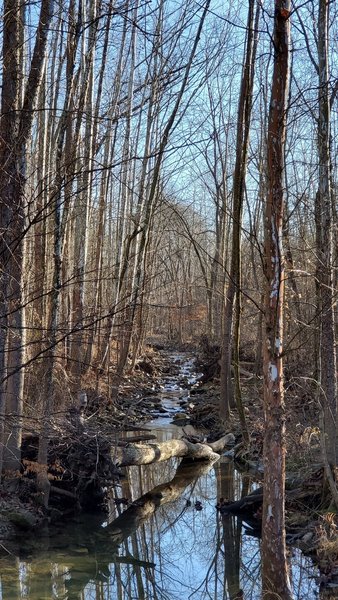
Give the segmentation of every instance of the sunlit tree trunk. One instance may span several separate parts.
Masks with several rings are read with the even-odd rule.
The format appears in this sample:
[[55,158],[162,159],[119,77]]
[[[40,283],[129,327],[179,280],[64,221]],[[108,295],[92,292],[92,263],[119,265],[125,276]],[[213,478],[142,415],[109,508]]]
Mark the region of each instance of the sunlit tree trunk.
[[79,94],[83,97],[82,108],[85,114],[83,149],[84,159],[79,161],[83,175],[79,177],[78,182],[80,189],[74,204],[74,229],[75,227],[73,258],[76,278],[73,289],[72,302],[72,322],[77,331],[72,337],[71,352],[71,366],[74,389],[81,387],[81,376],[84,370],[85,340],[83,327],[85,314],[85,274],[87,262],[89,209],[91,200],[92,182],[94,117],[93,111],[94,73],[95,48],[97,29],[97,2],[92,0],[89,4],[84,16],[84,22],[89,22],[87,43],[85,50],[85,58],[83,70],[83,78]]
[[[102,298],[103,251],[104,249],[104,230],[106,221],[108,188],[110,172],[106,168],[101,177],[99,192],[98,212],[96,220],[97,230],[97,236],[93,250],[92,267],[96,283],[94,292],[93,313],[92,311],[94,321],[99,312],[100,308],[100,298]],[[102,53],[102,58],[99,73],[98,87],[96,96],[94,121],[93,128],[93,146],[97,143],[98,125],[102,95],[105,71],[108,53],[111,23],[112,16],[113,0],[110,0],[107,19],[105,26],[105,35]],[[112,131],[112,126],[107,127],[106,138],[103,145],[104,149],[103,156],[103,164],[108,165],[110,156],[114,156],[114,139]],[[91,366],[95,336],[100,329],[99,327],[93,324],[90,330],[86,353],[85,364],[87,369]],[[121,48],[118,67],[115,76],[115,88],[118,83],[124,44],[121,43]]]
[[262,587],[264,600],[275,600],[276,596],[287,600],[292,598],[288,575],[286,557],[285,524],[285,415],[282,352],[283,328],[284,262],[282,242],[283,215],[285,191],[284,186],[284,150],[286,130],[286,111],[288,95],[289,67],[290,1],[276,0],[274,20],[274,65],[268,125],[267,168],[267,195],[265,211],[265,287],[265,332],[263,360],[264,364],[264,403],[265,425],[264,452],[264,495],[262,525]]

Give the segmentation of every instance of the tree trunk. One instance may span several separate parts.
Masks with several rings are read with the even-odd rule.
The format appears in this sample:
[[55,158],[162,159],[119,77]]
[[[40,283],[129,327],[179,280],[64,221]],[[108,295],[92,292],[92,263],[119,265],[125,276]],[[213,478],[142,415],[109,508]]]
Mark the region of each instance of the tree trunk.
[[315,201],[318,263],[317,268],[317,293],[318,302],[317,311],[320,316],[319,323],[319,340],[320,340],[318,377],[321,394],[321,402],[324,409],[324,422],[326,437],[326,448],[328,460],[331,466],[335,466],[337,462],[337,390],[336,357],[334,322],[333,268],[332,259],[333,252],[332,207],[330,176],[331,159],[330,154],[330,111],[329,88],[328,51],[328,0],[320,0],[319,5],[318,28],[318,58],[319,92],[318,143],[319,167],[319,185]]
[[229,434],[224,436],[215,442],[209,444],[205,443],[192,443],[186,440],[172,440],[156,444],[145,444],[135,445],[124,448],[116,448],[114,457],[120,466],[126,466],[148,464],[165,461],[172,457],[185,457],[197,460],[216,460],[220,457],[218,453],[223,451],[226,446],[233,444],[233,435]]
[[[53,211],[53,250],[52,283],[48,309],[47,324],[48,333],[46,359],[45,399],[44,399],[41,432],[39,441],[38,460],[40,467],[38,475],[38,488],[42,495],[43,503],[47,508],[49,499],[50,485],[47,472],[48,452],[51,412],[54,399],[54,371],[57,345],[58,341],[58,329],[60,313],[60,300],[62,265],[62,245],[64,229],[62,220],[66,207],[62,216],[62,193],[65,177],[62,158],[63,158],[68,120],[68,110],[72,95],[74,63],[68,60],[66,90],[56,143],[55,178],[51,186],[49,202]],[[78,39],[78,27],[74,33],[70,31],[67,43],[67,49],[68,55],[76,48]]]
[[274,66],[269,116],[267,157],[268,191],[265,210],[265,251],[266,255],[265,274],[266,279],[265,296],[264,381],[264,402],[265,424],[264,453],[264,496],[262,526],[262,591],[264,600],[274,600],[277,596],[285,600],[292,599],[286,561],[285,522],[285,417],[282,354],[284,274],[284,263],[282,243],[283,212],[284,198],[284,151],[286,128],[286,111],[288,94],[289,68],[290,1],[276,0],[274,22]]
[[[24,343],[24,314],[21,285],[23,260],[23,243],[25,227],[24,212],[26,174],[26,146],[31,133],[35,105],[40,85],[48,33],[53,10],[53,0],[42,0],[33,54],[19,118],[18,111],[19,86],[23,80],[20,71],[20,55],[19,43],[22,38],[21,8],[15,0],[6,2],[3,42],[4,67],[2,113],[9,116],[2,120],[0,135],[2,142],[0,153],[1,165],[6,165],[1,174],[1,227],[4,231],[3,238],[4,247],[1,253],[2,289],[2,318],[6,320],[7,334],[7,383],[5,400],[7,413],[14,421],[7,420],[9,426],[5,440],[5,458],[4,467],[8,469],[20,469],[20,458],[23,399],[23,375],[22,362]],[[5,349],[3,336],[0,346],[0,355]]]
[[74,226],[75,230],[73,254],[75,281],[72,296],[72,323],[77,332],[72,336],[71,351],[71,364],[73,392],[81,388],[81,381],[84,370],[85,348],[84,329],[83,329],[85,314],[85,274],[87,263],[88,229],[89,210],[91,199],[92,177],[91,172],[93,164],[93,123],[94,119],[93,108],[94,74],[95,46],[98,26],[96,0],[89,3],[88,14],[84,14],[84,22],[89,22],[87,44],[81,89],[82,102],[83,106],[79,107],[85,114],[84,134],[85,138],[84,145],[84,158],[79,160],[81,173],[79,180],[80,193],[74,204]]
[[[250,0],[249,7],[247,25],[248,30],[243,71],[238,104],[236,150],[236,160],[233,185],[233,211],[232,234],[232,249],[229,282],[226,297],[224,321],[224,331],[222,343],[220,392],[220,416],[225,420],[229,419],[230,407],[239,407],[244,438],[248,441],[248,437],[244,414],[242,406],[239,380],[237,379],[235,388],[236,394],[236,404],[234,404],[231,380],[231,360],[232,354],[233,320],[235,312],[237,311],[236,322],[235,362],[235,373],[238,378],[238,362],[240,319],[240,298],[236,303],[236,308],[234,312],[234,304],[235,296],[240,296],[241,274],[241,233],[244,193],[249,143],[249,133],[251,120],[252,94],[254,79],[254,66],[257,43],[254,32],[255,14],[254,8],[256,4],[255,0]],[[256,23],[258,24],[259,7],[257,3]]]

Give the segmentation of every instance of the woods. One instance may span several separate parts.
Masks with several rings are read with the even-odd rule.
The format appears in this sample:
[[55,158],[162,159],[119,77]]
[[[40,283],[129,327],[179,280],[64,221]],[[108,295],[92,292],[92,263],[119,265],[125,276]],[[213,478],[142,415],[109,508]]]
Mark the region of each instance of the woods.
[[[320,437],[320,460],[324,470],[323,496],[330,496],[325,509],[337,511],[337,229],[337,6],[327,0],[292,3],[282,0],[264,4],[257,0],[219,4],[212,0],[178,3],[136,0],[44,0],[34,3],[3,0],[1,40],[0,197],[0,472],[3,483],[23,476],[28,440],[34,439],[33,459],[38,500],[48,515],[55,486],[49,472],[57,438],[64,435],[68,449],[78,448],[80,464],[87,462],[76,444],[88,436],[93,468],[96,439],[99,457],[111,452],[117,466],[143,463],[138,454],[159,453],[158,446],[119,448],[109,439],[106,428],[128,429],[151,385],[153,366],[146,352],[162,345],[205,353],[202,376],[215,382],[216,406],[183,405],[184,420],[198,410],[213,421],[212,441],[171,440],[172,455],[214,460],[213,443],[238,427],[240,444],[249,457],[255,444],[253,422],[260,409],[264,415],[264,491],[262,519],[262,592],[265,598],[292,598],[286,558],[285,517],[285,486],[288,426],[299,442],[307,429]],[[144,389],[127,401],[128,387],[142,371]],[[259,392],[258,400],[247,384],[252,377]],[[63,491],[80,499],[67,483]],[[116,473],[108,459],[107,472]]]

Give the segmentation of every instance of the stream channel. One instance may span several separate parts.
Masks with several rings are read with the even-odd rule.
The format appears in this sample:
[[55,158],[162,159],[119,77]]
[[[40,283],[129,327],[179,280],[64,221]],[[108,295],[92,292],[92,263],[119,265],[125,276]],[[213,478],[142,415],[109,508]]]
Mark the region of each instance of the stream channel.
[[[174,477],[173,494],[176,498],[139,519],[120,520],[117,525],[112,523],[125,509],[123,504],[112,501],[109,519],[95,515],[81,514],[75,519],[47,530],[37,531],[35,536],[23,536],[19,543],[20,551],[13,551],[0,559],[0,600],[54,600],[231,600],[241,587],[244,600],[260,600],[260,541],[248,533],[244,523],[232,516],[220,516],[215,507],[218,498],[238,499],[258,485],[255,479],[236,470],[232,460],[224,456],[215,464],[192,467],[177,477],[178,458],[152,465],[127,468],[126,479],[113,492],[114,498],[134,500],[161,483],[170,482]],[[171,359],[179,366],[179,376],[165,380],[161,394],[162,406],[168,411],[147,425],[157,436],[159,442],[183,435],[182,429],[171,423],[173,413],[182,410],[178,403],[184,396],[189,402],[189,386],[196,381],[192,359],[185,354],[174,354]],[[317,573],[310,560],[293,548],[290,554],[294,598],[310,600],[320,597],[316,580]],[[187,387],[183,390],[178,383],[185,379]]]

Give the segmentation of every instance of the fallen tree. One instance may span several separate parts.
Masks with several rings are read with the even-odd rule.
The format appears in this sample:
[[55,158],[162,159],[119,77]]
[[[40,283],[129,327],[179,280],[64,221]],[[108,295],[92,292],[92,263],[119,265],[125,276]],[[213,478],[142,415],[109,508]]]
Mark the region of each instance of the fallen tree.
[[160,443],[142,444],[131,445],[123,448],[116,448],[114,454],[113,458],[120,467],[149,464],[164,461],[173,457],[184,458],[188,458],[192,460],[206,460],[213,461],[219,459],[219,455],[227,446],[232,446],[234,442],[234,438],[233,434],[228,434],[214,442],[193,443],[186,439],[175,439]]
[[[173,440],[161,443],[129,443],[128,439],[116,439],[85,429],[80,433],[76,431],[51,439],[48,448],[48,477],[51,484],[50,493],[50,507],[58,510],[60,514],[79,508],[95,511],[105,505],[107,491],[112,484],[119,481],[122,474],[118,467],[144,465],[166,460],[173,457],[182,458],[193,461],[205,461],[212,462],[219,459],[219,454],[228,446],[234,444],[234,436],[229,434],[212,443],[202,443],[187,439]],[[19,490],[8,490],[24,500],[29,496],[36,499],[36,476],[40,468],[37,458],[39,438],[37,434],[24,437],[22,459],[24,476],[18,479]],[[133,436],[133,441],[154,437],[152,433],[145,432],[141,435]],[[12,521],[18,520],[15,513]],[[22,521],[21,510],[18,519]],[[6,491],[6,480],[3,485]]]

